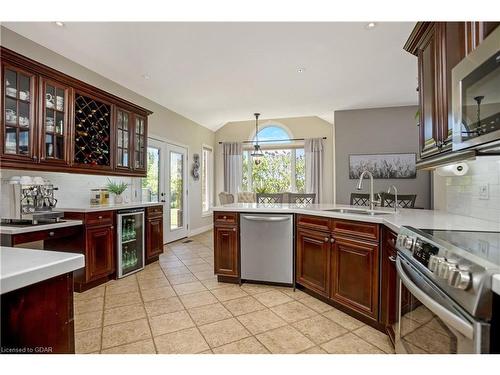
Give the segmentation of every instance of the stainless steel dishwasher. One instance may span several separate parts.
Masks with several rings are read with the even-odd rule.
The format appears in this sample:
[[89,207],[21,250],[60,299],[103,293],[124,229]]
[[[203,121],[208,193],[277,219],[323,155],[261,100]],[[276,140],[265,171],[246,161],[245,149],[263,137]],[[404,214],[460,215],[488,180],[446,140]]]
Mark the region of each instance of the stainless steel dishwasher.
[[268,282],[286,284],[293,284],[293,216],[289,214],[240,214],[241,268],[241,276],[242,280]]

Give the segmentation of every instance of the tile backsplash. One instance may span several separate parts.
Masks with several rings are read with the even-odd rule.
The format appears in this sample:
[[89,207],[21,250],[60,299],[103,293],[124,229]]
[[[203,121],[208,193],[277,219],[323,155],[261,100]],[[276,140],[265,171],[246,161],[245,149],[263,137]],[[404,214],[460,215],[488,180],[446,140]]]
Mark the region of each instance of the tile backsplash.
[[[106,186],[109,177],[105,176],[65,173],[29,171],[17,170],[9,170],[1,169],[0,204],[0,212],[8,212],[9,204],[7,189],[9,185],[5,183],[13,176],[40,176],[49,180],[60,189],[55,192],[55,196],[58,200],[57,207],[64,208],[79,208],[89,206],[90,202],[90,190],[96,188],[101,188]],[[117,182],[123,181],[129,185],[127,189],[123,194],[124,202],[132,202],[141,201],[141,178],[135,177],[131,177],[109,176],[110,180]],[[109,202],[113,202],[112,195]]]
[[472,161],[468,161],[469,169],[468,173],[463,176],[459,176],[445,177],[446,210],[451,213],[468,216],[495,222],[500,222],[500,156],[484,156]]

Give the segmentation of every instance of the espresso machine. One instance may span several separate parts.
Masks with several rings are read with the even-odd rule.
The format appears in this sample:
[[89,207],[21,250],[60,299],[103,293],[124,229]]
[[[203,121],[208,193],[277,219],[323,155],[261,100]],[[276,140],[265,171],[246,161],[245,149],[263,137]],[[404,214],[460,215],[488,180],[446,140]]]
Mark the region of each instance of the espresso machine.
[[41,222],[59,222],[65,213],[53,210],[56,206],[57,200],[54,196],[54,191],[59,190],[46,180],[44,183],[35,183],[25,184],[21,182],[15,183],[10,182],[5,188],[7,190],[9,202],[9,209],[2,213],[2,224],[26,223],[35,225]]

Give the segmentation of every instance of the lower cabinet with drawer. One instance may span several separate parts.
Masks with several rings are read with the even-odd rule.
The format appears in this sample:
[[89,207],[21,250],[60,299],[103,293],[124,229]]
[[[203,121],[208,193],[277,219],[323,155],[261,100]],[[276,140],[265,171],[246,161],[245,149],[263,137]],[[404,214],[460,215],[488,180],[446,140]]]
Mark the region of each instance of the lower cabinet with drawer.
[[148,264],[153,262],[159,259],[159,255],[163,252],[163,206],[154,206],[152,207],[146,207],[146,230],[145,232],[146,236],[145,240],[146,246],[146,255],[145,263]]
[[214,212],[214,272],[219,281],[238,283],[240,279],[239,248],[239,238],[238,217],[238,213]]
[[65,219],[83,220],[84,228],[76,239],[70,243],[52,241],[50,247],[55,250],[58,248],[65,251],[73,251],[85,254],[85,266],[82,270],[75,271],[74,287],[76,292],[81,292],[96,286],[114,278],[116,270],[115,263],[115,220],[114,211],[101,211],[97,212],[86,213],[72,212],[65,212]]
[[334,305],[379,328],[379,225],[375,223],[370,223],[338,219],[333,219],[303,215],[297,215],[296,244],[296,283],[322,297]]

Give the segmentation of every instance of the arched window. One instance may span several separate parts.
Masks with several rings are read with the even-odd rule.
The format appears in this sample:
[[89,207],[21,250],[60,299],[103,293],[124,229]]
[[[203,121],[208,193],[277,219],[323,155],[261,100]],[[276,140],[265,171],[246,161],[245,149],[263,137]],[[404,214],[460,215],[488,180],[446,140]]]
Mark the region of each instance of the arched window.
[[[291,136],[282,126],[276,125],[268,125],[260,129],[258,133],[258,138],[259,142],[264,140],[264,143],[272,143],[277,144],[286,143],[290,143],[289,138],[290,140]],[[255,135],[253,138],[254,142],[257,139]]]
[[305,187],[305,170],[304,147],[302,142],[292,142],[293,134],[283,125],[274,123],[263,124],[259,129],[258,136],[258,140],[264,155],[259,165],[255,164],[250,154],[256,141],[256,137],[255,133],[251,134],[250,140],[255,141],[251,144],[248,144],[243,154],[243,169],[242,190],[247,191],[273,193],[295,192],[304,193]]

